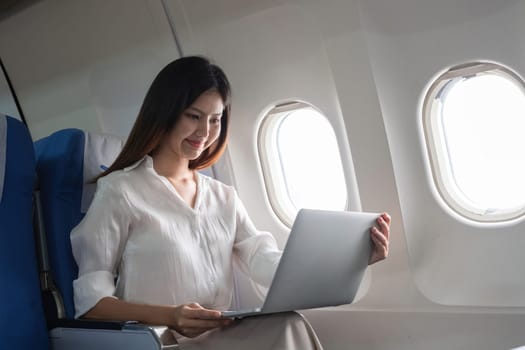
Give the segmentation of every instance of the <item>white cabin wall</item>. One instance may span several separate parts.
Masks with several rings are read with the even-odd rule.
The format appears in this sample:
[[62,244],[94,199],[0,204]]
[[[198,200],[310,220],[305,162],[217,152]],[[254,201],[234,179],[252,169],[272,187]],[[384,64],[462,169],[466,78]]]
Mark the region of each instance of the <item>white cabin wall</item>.
[[[447,266],[449,275],[460,274],[465,266],[484,260],[476,275],[465,276],[459,285],[456,280],[431,285],[430,293],[448,296],[456,294],[459,286],[468,286],[472,278],[476,283],[463,293],[470,301],[491,295],[501,301],[512,293],[514,299],[506,305],[516,306],[516,296],[524,294],[514,281],[521,276],[518,251],[523,247],[520,239],[509,257],[506,253],[507,244],[501,245],[502,236],[493,231],[493,240],[475,244],[470,241],[461,247],[464,254],[450,262],[447,248],[454,247],[454,240],[443,239],[443,246],[434,246],[434,236],[451,235],[450,227],[445,224],[439,208],[424,208],[428,198],[407,204],[406,190],[413,196],[426,192],[430,183],[414,180],[414,167],[423,163],[410,156],[423,150],[418,133],[414,133],[421,90],[429,78],[447,65],[471,58],[482,58],[498,60],[497,56],[512,57],[511,63],[523,62],[523,49],[520,38],[523,31],[523,1],[503,4],[486,1],[457,2],[409,1],[313,1],[304,1],[319,22],[334,78],[353,156],[363,210],[382,204],[393,216],[390,257],[385,262],[372,267],[372,282],[364,299],[349,307],[307,311],[308,316],[327,349],[509,349],[525,344],[520,325],[525,319],[522,307],[491,307],[443,306],[416,283],[414,272],[421,272],[427,281],[433,281],[441,271],[427,269],[433,255],[440,259],[435,268]],[[445,30],[448,38],[454,38],[453,45],[424,35],[429,28]],[[420,28],[417,34],[398,33],[395,28]],[[496,263],[488,269],[493,257],[491,249],[499,246]],[[459,228],[458,235],[480,234]],[[492,47],[492,58],[481,54],[488,47]],[[420,219],[416,228],[407,219]],[[512,275],[507,274],[510,263],[515,265]],[[425,255],[425,249],[432,249],[432,256]],[[464,56],[459,58],[455,52],[457,48]],[[520,66],[512,66],[523,75]],[[507,32],[513,32],[512,37],[504,37]],[[500,277],[500,284],[492,284]],[[472,22],[483,22],[473,27]],[[421,217],[434,220],[425,222]],[[503,14],[498,11],[506,6]],[[510,283],[501,283],[501,278]]]
[[[409,260],[405,213],[400,204],[398,191],[405,189],[398,183],[408,184],[407,179],[401,179],[398,169],[411,164],[411,158],[395,158],[390,151],[401,141],[395,137],[398,129],[404,129],[404,114],[388,118],[397,99],[391,100],[392,105],[384,105],[391,91],[402,94],[397,81],[386,80],[399,66],[377,66],[396,58],[387,49],[392,49],[388,38],[379,43],[370,30],[368,7],[359,1],[327,0],[239,1],[233,0],[217,2],[166,0],[184,54],[206,54],[225,69],[234,87],[233,116],[229,154],[237,188],[257,226],[271,231],[282,241],[288,232],[272,214],[265,197],[255,144],[258,123],[269,103],[288,98],[303,99],[319,107],[327,116],[343,141],[339,140],[355,167],[360,203],[365,211],[387,210],[393,215],[391,253],[387,261],[373,266],[368,288],[363,298],[353,305],[304,312],[313,325],[326,349],[509,349],[525,343],[519,324],[525,320],[522,311],[506,308],[470,308],[439,305],[423,295],[412,274],[421,262]],[[383,4],[376,3],[378,12],[387,18],[393,8],[401,15],[395,20],[410,24],[410,18],[420,16],[418,12],[402,16],[413,4],[390,5],[386,0]],[[427,59],[422,53],[412,52],[411,64],[403,59],[395,62],[407,70],[414,61]],[[455,285],[439,286],[444,293],[455,291]],[[394,50],[398,54],[412,44],[408,42]],[[453,4],[448,4],[443,16],[454,10]],[[421,146],[415,142],[410,152],[418,152]],[[439,24],[444,18],[430,22]],[[418,134],[406,136],[418,139]],[[423,25],[428,19],[417,21]],[[411,233],[416,237],[421,230]]]
[[523,49],[525,1],[510,0],[497,2],[478,0],[446,1],[441,2],[400,0],[396,1],[371,0],[360,2],[370,50],[370,57],[390,145],[406,231],[410,263],[417,285],[424,295],[436,303],[448,305],[522,307],[525,303],[525,279],[516,277],[524,274],[520,262],[525,244],[523,219],[505,225],[480,225],[460,217],[443,204],[434,188],[429,170],[425,146],[421,133],[421,102],[428,83],[439,73],[455,64],[481,59],[499,62],[509,66],[524,77],[525,71],[525,53]]
[[147,88],[154,77],[165,64],[179,56],[162,4],[155,0],[66,0],[47,0],[38,2],[7,18],[0,21],[0,49],[4,63],[11,77],[33,136],[35,140],[59,129],[74,127],[92,131],[108,133],[126,137],[135,119]]
[[416,289],[412,279],[408,265],[406,243],[388,142],[370,63],[365,33],[362,28],[357,1],[338,0],[324,1],[307,0],[302,2],[317,20],[317,28],[321,33],[335,83],[338,97],[346,127],[345,131],[350,143],[362,206],[365,211],[387,211],[393,217],[390,256],[386,262],[372,266],[372,283],[364,299],[347,308],[354,309],[399,309],[421,304],[428,304]]

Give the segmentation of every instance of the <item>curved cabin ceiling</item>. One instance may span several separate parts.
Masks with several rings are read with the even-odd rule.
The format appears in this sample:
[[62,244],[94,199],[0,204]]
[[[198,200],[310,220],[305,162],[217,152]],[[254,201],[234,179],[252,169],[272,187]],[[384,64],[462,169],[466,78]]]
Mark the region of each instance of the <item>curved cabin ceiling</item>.
[[1,0],[0,3],[0,21],[27,7],[41,0]]

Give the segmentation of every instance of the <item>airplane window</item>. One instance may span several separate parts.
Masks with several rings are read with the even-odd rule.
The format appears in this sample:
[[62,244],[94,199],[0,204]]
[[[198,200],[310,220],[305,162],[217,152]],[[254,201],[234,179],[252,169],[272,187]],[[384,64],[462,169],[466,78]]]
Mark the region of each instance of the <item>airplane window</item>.
[[525,122],[525,90],[523,80],[509,69],[493,63],[475,63],[454,68],[442,75],[431,87],[424,106],[424,128],[435,182],[441,195],[447,204],[458,213],[476,221],[493,222],[509,220],[525,214],[525,162],[523,158]]
[[261,126],[258,138],[258,147],[267,191],[271,205],[277,215],[287,226],[291,226],[298,210],[302,208],[312,208],[332,210],[345,210],[347,199],[347,190],[338,146],[335,134],[328,120],[316,109],[304,103],[294,102],[280,105],[274,108],[266,115]]

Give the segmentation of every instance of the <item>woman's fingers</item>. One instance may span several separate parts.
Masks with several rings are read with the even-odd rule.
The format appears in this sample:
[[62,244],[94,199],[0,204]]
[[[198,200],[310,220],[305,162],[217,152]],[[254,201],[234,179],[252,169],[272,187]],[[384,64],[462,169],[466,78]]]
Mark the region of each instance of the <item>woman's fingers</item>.
[[386,237],[376,228],[373,228],[372,236],[371,236],[375,246],[375,249],[381,251],[387,252],[388,250],[388,241]]
[[390,226],[391,220],[391,218],[389,214],[385,212],[381,214],[381,216]]
[[181,334],[188,337],[194,337],[212,329],[226,326],[234,322],[230,319],[221,318],[221,313],[217,310],[206,309],[196,303],[192,303],[190,304],[184,305],[177,307],[175,318],[176,318],[174,328]]
[[378,227],[373,226],[370,230],[372,240],[374,245],[370,259],[368,264],[372,264],[376,262],[384,259],[388,256],[390,228],[391,218],[388,213],[382,213],[377,219]]
[[187,305],[184,305],[182,311],[184,315],[190,318],[201,319],[221,319],[221,312],[217,310],[205,309],[200,305],[196,303],[192,303]]
[[383,246],[388,247],[389,242],[387,236],[381,231],[375,227],[374,226],[371,230],[372,234],[371,236],[374,241],[376,244],[376,246],[379,245]]
[[377,220],[377,222],[381,231],[387,238],[389,237],[390,229],[390,223],[391,219],[389,215],[387,213],[383,213]]

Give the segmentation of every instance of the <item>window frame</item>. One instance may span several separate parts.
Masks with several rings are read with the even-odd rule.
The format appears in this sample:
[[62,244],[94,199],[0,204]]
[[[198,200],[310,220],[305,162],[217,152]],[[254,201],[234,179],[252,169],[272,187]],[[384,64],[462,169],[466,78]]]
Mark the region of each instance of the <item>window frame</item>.
[[522,206],[499,211],[483,210],[472,204],[460,195],[461,188],[455,184],[455,180],[448,155],[449,149],[446,145],[446,139],[442,122],[442,111],[443,105],[442,96],[446,94],[447,88],[451,88],[458,79],[484,75],[496,75],[508,79],[517,85],[525,95],[525,80],[511,69],[498,63],[478,61],[461,64],[451,68],[434,78],[425,93],[421,111],[422,115],[424,142],[426,146],[432,180],[437,192],[449,208],[464,218],[482,223],[499,223],[511,221],[521,217],[525,214],[525,200]]
[[[278,141],[277,135],[279,131],[280,124],[285,120],[287,115],[295,111],[306,109],[310,109],[320,114],[329,124],[336,137],[338,137],[330,121],[319,109],[308,103],[295,100],[280,103],[266,108],[258,128],[257,137],[257,151],[262,172],[265,191],[271,208],[273,212],[277,217],[286,227],[291,228],[295,218],[287,214],[294,211],[295,206],[289,192],[279,154]],[[346,198],[343,210],[347,210],[349,200],[346,176],[338,143],[336,142],[343,173],[344,183],[346,190]],[[281,164],[279,170],[280,176],[272,176],[275,164]],[[279,195],[279,193],[286,193],[286,196]]]

